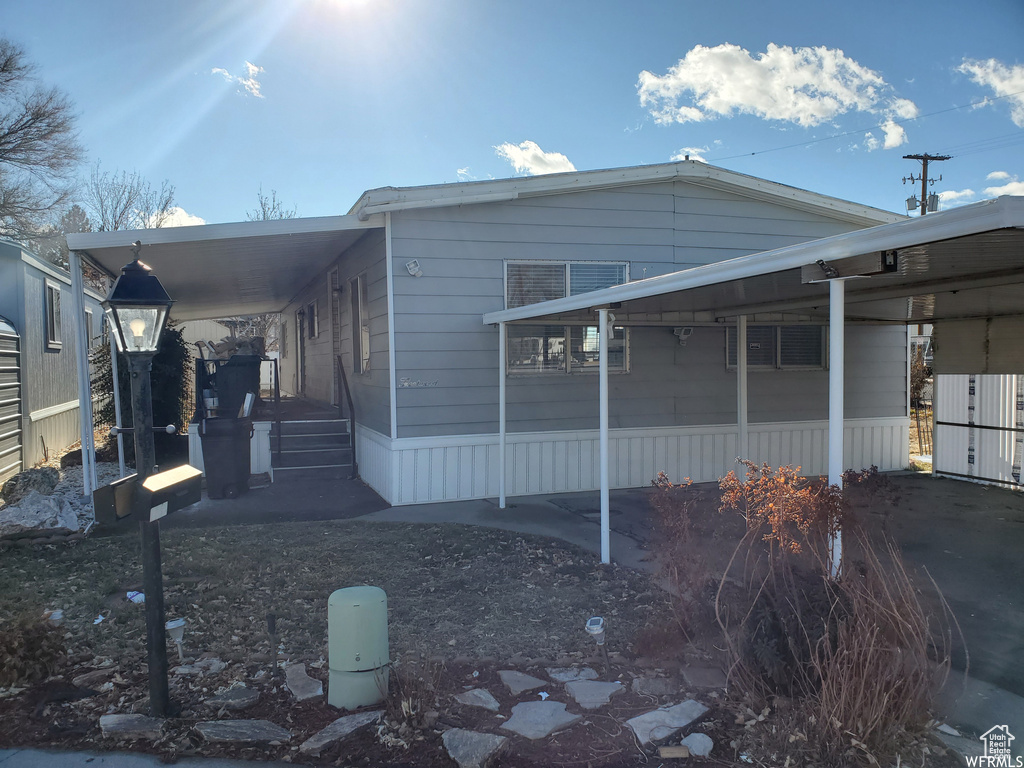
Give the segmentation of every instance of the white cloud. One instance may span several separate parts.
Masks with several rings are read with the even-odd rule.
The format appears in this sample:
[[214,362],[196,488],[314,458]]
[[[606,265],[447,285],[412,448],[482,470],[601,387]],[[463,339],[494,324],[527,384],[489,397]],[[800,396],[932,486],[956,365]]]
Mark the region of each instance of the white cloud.
[[216,67],[211,70],[211,74],[218,74],[224,77],[227,82],[232,83],[238,83],[249,94],[258,98],[264,98],[261,89],[261,83],[257,80],[257,75],[265,70],[263,68],[246,61],[245,64],[246,73],[245,77],[231,75],[226,69]]
[[203,225],[207,223],[205,219],[189,213],[179,206],[168,209],[166,217],[162,219],[161,226],[165,228]]
[[460,182],[471,181],[476,179],[476,177],[470,173],[470,169],[467,165],[467,167],[457,169],[457,177]]
[[1019,127],[1024,127],[1024,64],[1008,67],[995,59],[989,59],[984,61],[965,58],[956,71],[967,75],[977,84],[988,87],[999,97],[1003,97],[1010,105],[1012,122]]
[[893,95],[893,90],[880,75],[849,58],[839,49],[779,46],[770,43],[765,52],[755,56],[737,45],[724,44],[714,47],[695,46],[661,77],[648,71],[641,72],[637,85],[641,106],[647,108],[656,121],[663,124],[693,122],[742,114],[809,127],[828,122],[849,111],[882,115],[885,121],[880,125],[885,139],[868,139],[869,148],[891,148],[906,142],[906,133],[895,121],[915,117],[919,110],[913,102]]
[[1001,186],[986,187],[984,191],[986,195],[993,197],[1008,195],[1020,196],[1024,196],[1024,181],[1020,181],[1015,178]]
[[986,176],[986,179],[990,181],[1002,180],[1011,178],[1010,173],[1003,171],[993,171]]
[[497,154],[509,162],[517,173],[524,173],[528,175],[536,175],[576,171],[575,167],[564,154],[544,151],[533,141],[525,141],[517,145],[510,143],[504,143],[494,147]]
[[939,198],[944,207],[955,207],[970,202],[975,198],[976,194],[974,190],[968,188],[959,191],[953,190],[942,191],[938,193]]
[[703,153],[709,152],[709,146],[702,147],[682,147],[674,154],[669,158],[673,161],[693,160],[698,162],[707,163],[707,160],[703,157]]

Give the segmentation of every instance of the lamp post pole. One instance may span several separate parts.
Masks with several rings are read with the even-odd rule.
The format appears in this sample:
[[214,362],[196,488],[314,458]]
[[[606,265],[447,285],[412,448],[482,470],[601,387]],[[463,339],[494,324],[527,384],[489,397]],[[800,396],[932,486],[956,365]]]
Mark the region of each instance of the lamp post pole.
[[143,244],[137,240],[131,248],[136,259],[124,267],[103,304],[111,330],[115,335],[117,348],[128,358],[130,372],[136,469],[136,493],[132,513],[139,519],[147,636],[148,672],[152,717],[167,717],[170,710],[159,528],[143,501],[142,487],[153,471],[155,460],[150,370],[172,301],[149,267],[138,260]]
[[[165,718],[169,711],[168,667],[164,621],[164,602],[159,529],[158,521],[150,522],[148,509],[138,509],[143,571],[143,586],[147,635],[147,653],[151,716]],[[155,461],[153,430],[151,376],[152,354],[128,353],[130,370],[137,483],[138,489],[152,473]]]

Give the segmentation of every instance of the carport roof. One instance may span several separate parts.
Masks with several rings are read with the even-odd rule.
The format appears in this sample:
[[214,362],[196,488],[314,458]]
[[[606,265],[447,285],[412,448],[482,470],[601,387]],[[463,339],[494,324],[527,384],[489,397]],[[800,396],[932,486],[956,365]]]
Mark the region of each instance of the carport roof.
[[114,276],[134,258],[131,248],[136,239],[142,242],[141,259],[153,269],[170,296],[177,300],[171,315],[181,321],[280,311],[312,280],[346,249],[369,230],[384,227],[384,215],[372,216],[363,221],[354,215],[247,222],[158,229],[68,234],[68,249],[81,253],[101,269]]
[[[847,277],[846,318],[885,322],[915,323],[962,318],[1024,314],[1024,197],[1003,197],[923,217],[905,220],[628,283],[593,292],[485,314],[483,323],[518,322],[592,321],[594,307],[612,307],[616,313],[656,318],[665,313],[693,313],[709,320],[764,313],[789,313],[827,317],[829,305],[828,277]],[[882,255],[896,252],[897,271],[882,272]],[[831,274],[817,266],[823,261]]]

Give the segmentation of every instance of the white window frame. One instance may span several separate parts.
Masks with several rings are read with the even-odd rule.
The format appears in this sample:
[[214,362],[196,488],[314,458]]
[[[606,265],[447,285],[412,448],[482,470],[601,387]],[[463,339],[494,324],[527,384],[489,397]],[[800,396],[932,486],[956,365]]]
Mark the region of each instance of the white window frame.
[[349,279],[350,297],[351,325],[353,365],[353,372],[357,374],[367,374],[370,370],[370,326],[368,292],[365,272]]
[[314,299],[307,304],[306,309],[306,327],[308,339],[316,339],[319,335],[318,299]]
[[[748,371],[796,370],[813,371],[828,370],[829,365],[828,356],[828,348],[827,325],[816,323],[790,323],[748,325],[748,336],[753,328],[774,328],[775,340],[774,360],[772,364],[753,364],[749,362],[749,351],[748,354]],[[821,357],[821,365],[783,365],[782,361],[783,351],[783,338],[782,329],[790,327],[814,327],[820,329]],[[735,326],[726,326],[725,360],[727,370],[736,370],[737,366],[734,361],[735,355],[730,353],[737,337],[737,330]]]
[[62,347],[61,332],[61,283],[46,279],[45,284],[44,304],[45,320],[45,343],[47,351],[60,351]]
[[[599,365],[586,366],[573,364],[571,347],[572,339],[572,328],[598,328],[598,323],[577,322],[557,323],[534,322],[534,323],[510,323],[507,341],[509,348],[515,342],[514,329],[523,327],[554,326],[563,329],[563,357],[561,367],[552,369],[540,370],[514,365],[514,356],[506,350],[506,371],[507,375],[553,376],[597,374],[599,370]],[[581,295],[580,293],[572,294],[571,271],[574,265],[597,265],[623,267],[623,284],[629,283],[629,269],[630,265],[628,261],[600,261],[590,260],[572,261],[550,260],[507,260],[503,262],[504,306],[509,309],[509,265],[563,266],[565,270],[564,287],[564,296]],[[624,338],[622,367],[609,367],[609,374],[622,374],[630,372],[630,356],[629,329],[621,326],[613,326],[613,337]]]

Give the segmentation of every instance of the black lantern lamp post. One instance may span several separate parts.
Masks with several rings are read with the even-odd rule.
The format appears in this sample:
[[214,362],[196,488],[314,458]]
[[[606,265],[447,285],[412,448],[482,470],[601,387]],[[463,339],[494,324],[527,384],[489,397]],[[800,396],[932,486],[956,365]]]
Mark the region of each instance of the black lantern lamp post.
[[[142,242],[136,241],[133,248],[135,260],[126,265],[103,304],[109,326],[114,334],[118,350],[126,355],[130,367],[137,490],[153,472],[155,457],[150,370],[172,301],[149,267],[138,260]],[[151,522],[148,510],[134,510],[139,519],[142,553],[151,712],[154,717],[166,717],[170,706],[168,690],[167,661],[159,532],[158,521]]]

